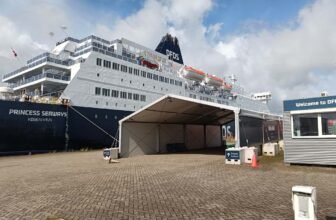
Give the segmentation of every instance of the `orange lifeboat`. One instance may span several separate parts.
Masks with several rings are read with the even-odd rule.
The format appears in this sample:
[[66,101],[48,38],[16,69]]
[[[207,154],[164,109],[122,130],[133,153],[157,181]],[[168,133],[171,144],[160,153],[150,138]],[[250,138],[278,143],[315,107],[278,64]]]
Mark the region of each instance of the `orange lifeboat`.
[[211,86],[219,87],[223,85],[224,84],[224,80],[221,78],[214,75],[208,74],[205,80],[206,83]]
[[185,78],[198,81],[202,81],[206,77],[206,73],[202,71],[189,66],[184,66],[183,71],[182,69],[182,74]]

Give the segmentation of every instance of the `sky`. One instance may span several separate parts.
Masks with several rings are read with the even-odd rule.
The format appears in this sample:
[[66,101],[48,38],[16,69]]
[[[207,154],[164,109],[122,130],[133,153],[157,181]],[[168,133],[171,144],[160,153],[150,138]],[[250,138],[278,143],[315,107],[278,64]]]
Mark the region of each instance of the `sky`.
[[[153,49],[156,47],[163,35],[170,33],[178,38],[185,64],[201,69],[207,72],[218,76],[227,77],[232,74],[236,75],[240,84],[249,92],[271,91],[273,98],[270,104],[273,111],[281,113],[283,100],[319,96],[321,91],[327,91],[331,96],[336,94],[334,83],[336,79],[336,29],[333,24],[336,19],[336,1],[332,0],[194,0],[94,0],[0,0],[0,75],[10,72],[23,65],[27,60],[41,53],[52,50],[56,42],[68,36],[80,39],[92,34],[111,40],[123,37]],[[11,47],[18,53],[18,59],[13,56]],[[65,32],[59,27],[67,26]],[[51,37],[50,32],[54,33]]]

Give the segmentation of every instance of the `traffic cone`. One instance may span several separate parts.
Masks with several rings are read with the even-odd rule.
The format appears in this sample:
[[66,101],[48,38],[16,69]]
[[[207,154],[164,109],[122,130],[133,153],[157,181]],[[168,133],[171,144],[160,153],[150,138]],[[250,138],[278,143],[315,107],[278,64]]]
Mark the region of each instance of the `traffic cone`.
[[257,163],[257,159],[256,154],[254,151],[252,159],[252,163],[251,167],[253,168],[257,168],[258,167]]

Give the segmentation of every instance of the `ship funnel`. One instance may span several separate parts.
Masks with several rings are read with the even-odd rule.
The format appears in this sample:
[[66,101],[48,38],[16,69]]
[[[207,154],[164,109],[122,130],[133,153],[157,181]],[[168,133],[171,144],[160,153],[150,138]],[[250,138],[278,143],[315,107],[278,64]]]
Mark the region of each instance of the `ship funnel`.
[[183,64],[183,60],[179,45],[178,39],[175,37],[174,37],[167,33],[161,40],[159,44],[156,48],[155,51],[156,51],[163,54],[168,56],[169,59],[181,64]]

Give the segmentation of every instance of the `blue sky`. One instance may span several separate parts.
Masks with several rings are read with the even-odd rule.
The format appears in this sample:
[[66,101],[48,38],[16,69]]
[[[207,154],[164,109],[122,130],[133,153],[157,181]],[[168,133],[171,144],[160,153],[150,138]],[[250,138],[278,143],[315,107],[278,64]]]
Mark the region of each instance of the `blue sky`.
[[[295,20],[300,9],[314,1],[310,0],[215,0],[211,9],[206,14],[203,21],[204,25],[210,25],[216,23],[222,23],[220,33],[224,35],[230,35],[250,31],[256,31],[256,29],[265,27],[272,28],[280,27],[294,21]],[[106,18],[103,23],[107,25],[114,23],[115,19],[119,18],[122,19],[135,13],[144,6],[144,0],[138,0],[74,0],[68,2],[72,7],[85,12],[85,16],[86,22],[94,23],[102,20],[102,16]],[[247,28],[252,25],[253,30]],[[191,0],[189,4],[193,4]]]
[[244,28],[246,24],[256,23],[260,23],[264,26],[276,28],[276,27],[284,25],[296,19],[299,10],[312,1],[310,0],[217,0],[214,2],[214,6],[212,10],[208,12],[204,22],[207,25],[212,23],[223,22],[221,33],[224,34],[230,34],[239,32],[247,30]]

